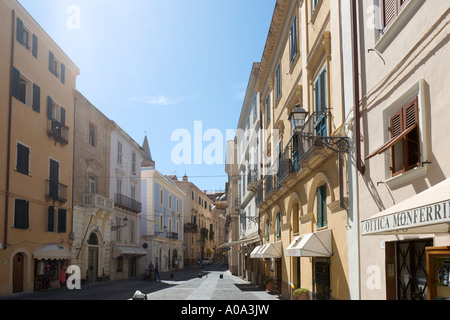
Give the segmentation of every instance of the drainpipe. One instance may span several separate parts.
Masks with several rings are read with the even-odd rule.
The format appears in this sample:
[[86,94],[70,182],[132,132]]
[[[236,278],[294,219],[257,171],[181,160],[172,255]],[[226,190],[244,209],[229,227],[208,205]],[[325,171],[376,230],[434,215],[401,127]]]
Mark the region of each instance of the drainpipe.
[[8,234],[8,221],[9,207],[10,169],[11,142],[12,120],[12,89],[14,58],[14,49],[15,19],[15,10],[12,10],[12,20],[11,43],[11,48],[10,71],[10,84],[9,99],[8,122],[7,145],[6,177],[6,185],[5,208],[4,239],[4,250],[7,246]]
[[361,142],[360,137],[361,133],[360,122],[360,113],[359,76],[358,36],[357,27],[357,15],[356,0],[352,0],[352,9],[353,31],[353,54],[354,76],[354,92],[355,114],[355,132],[356,154],[356,163],[358,171],[364,176],[366,169],[364,165],[361,160]]

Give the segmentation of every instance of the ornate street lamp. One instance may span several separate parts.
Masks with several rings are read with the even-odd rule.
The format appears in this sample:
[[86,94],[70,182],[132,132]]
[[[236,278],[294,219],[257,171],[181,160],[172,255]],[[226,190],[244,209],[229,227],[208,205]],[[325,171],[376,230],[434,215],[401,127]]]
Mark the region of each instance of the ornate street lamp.
[[123,220],[124,224],[125,223],[124,225],[112,226],[111,227],[111,231],[116,231],[127,226],[127,222],[129,221],[126,216]]
[[289,117],[289,121],[291,121],[292,128],[294,132],[302,130],[304,128],[306,119],[309,113],[298,104],[296,104]]

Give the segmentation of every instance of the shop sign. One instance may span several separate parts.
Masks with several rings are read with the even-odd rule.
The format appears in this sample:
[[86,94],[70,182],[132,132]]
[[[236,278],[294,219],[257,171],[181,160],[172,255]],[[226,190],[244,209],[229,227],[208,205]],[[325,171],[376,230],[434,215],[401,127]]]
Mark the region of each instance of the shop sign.
[[450,201],[446,201],[442,202],[408,210],[374,218],[361,222],[361,231],[362,235],[382,233],[398,230],[408,229],[444,223],[450,223]]

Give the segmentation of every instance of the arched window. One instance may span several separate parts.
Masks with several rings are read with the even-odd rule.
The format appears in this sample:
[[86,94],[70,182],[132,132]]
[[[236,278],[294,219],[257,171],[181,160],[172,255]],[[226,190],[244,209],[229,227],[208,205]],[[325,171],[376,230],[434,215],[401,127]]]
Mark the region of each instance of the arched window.
[[88,244],[92,245],[96,245],[100,244],[98,242],[98,238],[96,234],[95,233],[91,233],[91,234],[88,240]]

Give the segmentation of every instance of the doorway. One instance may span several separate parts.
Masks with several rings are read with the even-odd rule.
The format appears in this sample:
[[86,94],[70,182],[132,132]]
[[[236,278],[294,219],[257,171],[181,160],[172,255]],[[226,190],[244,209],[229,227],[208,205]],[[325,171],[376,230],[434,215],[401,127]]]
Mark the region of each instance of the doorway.
[[99,242],[98,243],[98,238],[95,233],[92,233],[89,238],[88,243],[89,244],[88,251],[88,256],[87,281],[89,283],[93,283],[98,281],[98,262],[99,250],[98,246]]
[[426,240],[403,241],[386,243],[386,296],[387,300],[427,300],[427,275],[426,252],[425,248],[433,246],[433,239],[424,239]]
[[22,253],[18,253],[14,256],[13,261],[13,293],[18,293],[23,292],[24,272],[24,257]]

